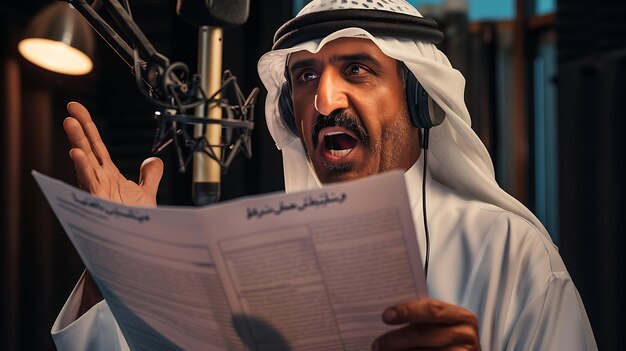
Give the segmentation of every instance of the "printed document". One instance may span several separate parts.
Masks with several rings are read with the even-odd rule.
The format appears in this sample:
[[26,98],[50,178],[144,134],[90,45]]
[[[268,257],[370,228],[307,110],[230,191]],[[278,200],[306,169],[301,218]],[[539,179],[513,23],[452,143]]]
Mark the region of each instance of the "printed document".
[[385,308],[426,295],[425,280],[403,174],[393,172],[356,181],[335,184],[307,192],[250,197],[203,207],[131,207],[104,200],[57,180],[33,171],[34,176],[67,234],[104,296],[131,349],[264,350],[368,350],[374,339],[393,328],[382,323],[381,316]]

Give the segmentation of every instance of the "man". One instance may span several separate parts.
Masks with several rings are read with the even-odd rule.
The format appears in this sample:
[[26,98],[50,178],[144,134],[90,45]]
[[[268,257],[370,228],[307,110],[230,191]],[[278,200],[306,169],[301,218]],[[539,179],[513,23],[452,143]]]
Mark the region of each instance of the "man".
[[[268,91],[265,111],[269,129],[283,154],[286,191],[318,187],[322,184],[360,178],[395,169],[406,170],[407,188],[418,233],[423,233],[422,196],[428,196],[427,216],[432,249],[427,282],[430,298],[412,301],[381,311],[383,321],[398,328],[376,338],[371,347],[376,350],[455,349],[471,350],[593,350],[597,348],[580,298],[556,250],[544,228],[531,212],[497,186],[494,179],[492,162],[483,145],[469,126],[470,119],[463,100],[464,80],[432,43],[433,33],[426,28],[415,30],[411,25],[428,27],[416,10],[402,0],[314,0],[293,21],[277,33],[274,49],[259,60],[259,73]],[[142,166],[139,185],[127,180],[115,168],[87,111],[81,105],[73,103],[67,106],[71,117],[63,124],[73,147],[70,153],[82,186],[95,194],[127,204],[156,205],[156,192],[163,168],[162,162],[155,158],[147,159]],[[53,335],[59,348],[120,349],[126,345],[107,307],[87,273],[79,282],[53,327]],[[419,142],[425,144],[428,130],[416,129],[406,91],[413,74],[446,118],[431,131],[426,193],[422,194],[423,153]],[[395,26],[398,20],[406,20],[409,28]],[[421,247],[425,247],[424,235],[417,235]]]

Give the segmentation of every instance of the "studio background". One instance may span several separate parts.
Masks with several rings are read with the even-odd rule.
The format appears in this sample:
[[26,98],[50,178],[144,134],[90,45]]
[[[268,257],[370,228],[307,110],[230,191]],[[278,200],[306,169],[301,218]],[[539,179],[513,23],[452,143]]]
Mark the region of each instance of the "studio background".
[[[450,1],[412,1],[426,15],[437,19],[447,36],[440,47],[467,79],[466,98],[474,127],[493,157],[499,183],[538,215],[554,238],[584,302],[600,349],[619,349],[625,309],[619,282],[624,278],[623,202],[624,122],[626,107],[626,4],[618,0],[562,0],[554,2],[523,0],[495,1],[501,9],[490,7],[488,0]],[[2,214],[0,242],[0,348],[4,350],[54,350],[49,329],[84,267],[30,174],[32,168],[75,185],[76,181],[62,125],[67,101],[80,101],[90,110],[115,163],[128,178],[137,180],[139,165],[150,153],[155,126],[152,116],[154,109],[137,90],[129,67],[98,37],[93,71],[85,76],[66,76],[46,71],[21,58],[16,46],[30,20],[52,0],[1,0],[0,5],[0,180],[0,209]],[[261,85],[256,69],[257,59],[271,47],[273,33],[307,1],[277,0],[252,0],[247,24],[225,30],[223,66],[235,73],[244,94]],[[265,93],[263,89],[256,104],[252,159],[237,158],[222,181],[222,200],[283,190],[282,159],[267,131],[263,114]],[[174,61],[183,61],[196,72],[197,29],[176,16],[175,1],[130,0],[134,19],[158,50]],[[179,174],[172,147],[160,155],[167,164],[157,200],[160,204],[191,205],[190,174]]]

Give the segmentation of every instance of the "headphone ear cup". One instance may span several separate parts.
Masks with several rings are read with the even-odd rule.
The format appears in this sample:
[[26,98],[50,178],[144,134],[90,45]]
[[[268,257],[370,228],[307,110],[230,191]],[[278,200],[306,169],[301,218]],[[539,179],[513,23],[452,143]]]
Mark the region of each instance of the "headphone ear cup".
[[422,129],[425,128],[432,128],[442,123],[445,118],[445,113],[428,94],[411,71],[409,69],[406,80],[406,96],[410,119],[414,127]]
[[278,106],[279,108],[279,112],[285,124],[293,134],[293,135],[297,136],[298,134],[295,120],[295,116],[291,94],[291,87],[289,81],[285,81],[281,87]]

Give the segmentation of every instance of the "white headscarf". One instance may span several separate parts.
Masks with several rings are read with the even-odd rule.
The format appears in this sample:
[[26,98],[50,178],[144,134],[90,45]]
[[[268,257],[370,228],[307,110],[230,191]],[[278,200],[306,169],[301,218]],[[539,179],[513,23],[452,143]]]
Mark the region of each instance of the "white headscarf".
[[[339,30],[323,38],[301,43],[289,48],[271,51],[262,56],[258,64],[258,72],[268,92],[265,109],[268,128],[283,156],[285,188],[287,192],[311,189],[321,186],[298,138],[293,135],[283,121],[278,108],[280,89],[285,79],[284,72],[288,54],[303,50],[317,53],[326,43],[339,38],[348,37],[369,38],[388,56],[404,62],[432,98],[446,113],[445,121],[430,131],[429,158],[428,167],[433,179],[469,197],[492,204],[517,214],[526,219],[547,236],[547,232],[538,219],[521,203],[501,189],[495,180],[494,170],[491,158],[482,142],[471,128],[471,119],[464,100],[465,80],[461,73],[453,68],[446,56],[431,43],[408,39],[374,36],[360,28],[352,27]],[[403,0],[314,0],[304,7],[296,17],[310,13],[336,9],[372,9],[396,12],[423,17],[414,7]]]

